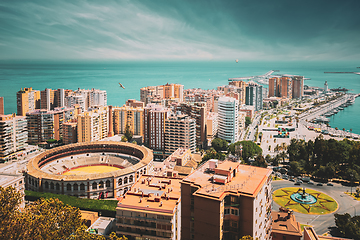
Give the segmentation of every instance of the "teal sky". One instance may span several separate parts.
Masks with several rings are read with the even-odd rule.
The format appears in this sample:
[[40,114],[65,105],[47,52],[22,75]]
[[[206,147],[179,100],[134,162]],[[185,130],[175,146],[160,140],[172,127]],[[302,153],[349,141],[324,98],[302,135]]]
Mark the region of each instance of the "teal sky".
[[356,60],[360,59],[360,0],[354,0],[308,0],[298,1],[280,0],[238,1],[212,0],[188,0],[100,1],[50,1],[46,0],[32,1],[27,0],[21,1],[0,1],[0,60],[232,60],[237,59],[242,60]]

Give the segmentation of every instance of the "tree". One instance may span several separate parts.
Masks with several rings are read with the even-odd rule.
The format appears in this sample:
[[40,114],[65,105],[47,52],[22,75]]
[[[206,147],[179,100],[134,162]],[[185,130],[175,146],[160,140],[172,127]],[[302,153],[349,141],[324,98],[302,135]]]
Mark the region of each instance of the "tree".
[[1,239],[22,239],[26,240],[35,239],[70,239],[74,240],[81,239],[97,239],[105,240],[104,236],[90,234],[86,229],[84,225],[84,220],[82,220],[80,210],[77,208],[66,205],[57,199],[40,199],[26,206],[20,211],[18,209],[22,201],[21,196],[14,188],[10,187],[5,189],[0,186],[0,233]]
[[213,139],[211,143],[213,148],[218,152],[221,151],[226,151],[228,147],[228,143],[227,141],[220,138],[216,138],[214,139]]
[[251,141],[241,141],[234,144],[240,144],[243,146],[242,153],[242,157],[246,162],[251,158],[257,155],[262,154],[262,150],[258,145]]
[[247,116],[245,118],[245,127],[248,127],[251,123],[251,118]]
[[349,213],[344,213],[346,214],[334,214],[335,220],[336,225],[338,229],[344,236],[344,237],[354,239],[360,239],[360,216],[356,216],[352,217]]
[[131,130],[130,131],[130,126],[128,125],[126,125],[124,137],[125,136],[128,142],[129,141],[130,142],[133,136],[133,134]]
[[129,140],[124,136],[121,137],[121,142],[127,142]]
[[254,166],[266,168],[267,166],[267,164],[264,157],[263,158],[262,154],[258,154],[260,155],[257,155],[253,164],[252,165]]

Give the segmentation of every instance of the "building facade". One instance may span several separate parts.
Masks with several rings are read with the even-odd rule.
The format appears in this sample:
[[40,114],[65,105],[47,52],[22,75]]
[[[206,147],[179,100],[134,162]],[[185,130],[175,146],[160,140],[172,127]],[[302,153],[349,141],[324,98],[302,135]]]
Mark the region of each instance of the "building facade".
[[82,113],[77,116],[77,128],[78,142],[84,142],[97,141],[102,139],[108,136],[108,112],[107,107],[99,107],[97,108],[89,109],[89,111]]
[[271,239],[271,170],[267,169],[240,164],[236,162],[225,161],[220,163],[216,160],[210,160],[182,180],[181,187],[181,238],[185,240],[194,239],[201,239],[216,240],[220,239],[233,240],[237,240],[244,236],[249,235],[256,239]]
[[17,115],[22,116],[26,116],[26,113],[32,111],[36,109],[40,109],[40,91],[36,90],[34,90],[30,87],[31,88],[23,88],[19,91],[18,91],[16,95],[17,97]]
[[179,148],[185,148],[189,149],[193,154],[196,150],[196,127],[195,120],[184,114],[176,114],[178,115],[173,114],[168,117],[165,121],[165,154],[170,155],[174,152]]
[[206,135],[206,114],[207,112],[206,103],[202,102],[193,102],[191,103],[181,103],[176,107],[176,111],[179,111],[195,120],[196,126],[196,146],[199,148],[204,148],[206,145],[207,140]]
[[179,178],[143,175],[124,196],[120,198],[118,205],[116,209],[117,227],[116,233],[120,235],[124,235],[132,239],[146,240],[151,239],[163,240],[167,239],[178,240],[182,239],[180,234],[181,226],[181,197],[180,185],[181,179]]
[[144,141],[145,145],[154,150],[154,156],[160,156],[164,157],[165,145],[165,121],[170,114],[171,110],[160,105],[148,104],[144,109]]
[[232,143],[238,141],[239,135],[239,121],[238,116],[239,118],[238,109],[238,103],[235,98],[225,97],[220,97],[218,100],[218,137],[223,139]]
[[144,137],[144,108],[138,107],[122,106],[124,107],[114,107],[112,111],[113,117],[113,122],[112,120],[114,134],[124,134],[126,130],[126,126],[129,126],[130,131],[135,135],[139,135]]
[[8,156],[12,154],[24,149],[28,140],[27,126],[27,122],[26,117],[22,116],[17,116],[13,115],[0,115],[0,159],[4,159],[10,157]]
[[257,111],[261,110],[263,107],[263,101],[262,86],[253,82],[249,82],[247,87],[246,88],[246,105],[254,106],[254,110]]
[[297,99],[301,99],[303,97],[304,93],[304,77],[302,76],[294,76],[292,79],[292,84],[293,82],[292,89],[292,97]]

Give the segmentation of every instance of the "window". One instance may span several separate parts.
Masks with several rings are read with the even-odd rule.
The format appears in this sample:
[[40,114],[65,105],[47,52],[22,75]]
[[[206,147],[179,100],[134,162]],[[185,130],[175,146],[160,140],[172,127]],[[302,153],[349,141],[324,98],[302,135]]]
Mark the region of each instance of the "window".
[[99,188],[104,188],[104,182],[102,181],[100,181],[99,186]]
[[110,180],[107,180],[106,183],[106,187],[110,187]]
[[50,189],[52,189],[53,191],[54,187],[54,183],[51,182],[50,185]]
[[129,178],[129,181],[130,183],[133,182],[133,176],[132,174]]
[[60,184],[58,183],[56,183],[56,190],[60,190]]
[[95,181],[92,185],[92,189],[94,190],[97,189],[97,183]]
[[47,182],[45,182],[45,189],[48,189],[49,187],[49,183]]
[[80,186],[80,190],[84,191],[85,189],[85,184],[81,183]]
[[67,187],[67,191],[71,191],[71,184],[68,183],[66,189]]
[[118,183],[119,186],[122,185],[122,180],[123,179],[119,178]]
[[78,191],[78,184],[75,183],[73,186],[73,190],[76,191]]
[[126,176],[124,179],[124,184],[127,184],[128,182],[128,178]]

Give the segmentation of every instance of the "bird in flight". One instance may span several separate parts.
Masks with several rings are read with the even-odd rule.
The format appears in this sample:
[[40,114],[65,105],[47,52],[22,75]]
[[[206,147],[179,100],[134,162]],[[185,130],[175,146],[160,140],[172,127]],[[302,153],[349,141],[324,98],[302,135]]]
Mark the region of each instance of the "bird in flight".
[[119,84],[121,88],[125,89],[125,88],[120,82]]

